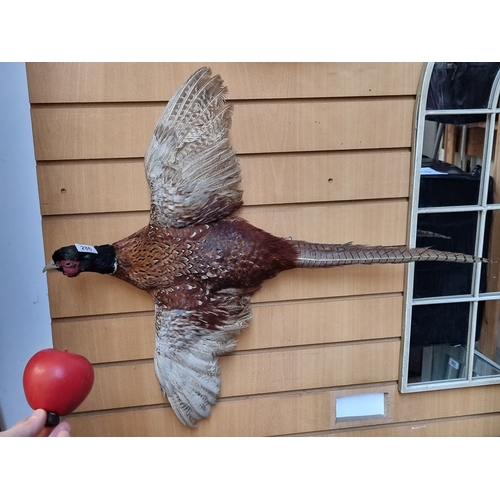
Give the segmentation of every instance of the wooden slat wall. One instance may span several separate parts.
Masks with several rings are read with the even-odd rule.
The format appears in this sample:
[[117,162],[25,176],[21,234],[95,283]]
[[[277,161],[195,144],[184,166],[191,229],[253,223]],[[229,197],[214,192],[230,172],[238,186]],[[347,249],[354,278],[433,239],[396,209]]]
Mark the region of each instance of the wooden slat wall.
[[[56,273],[48,275],[54,346],[86,355],[95,365],[96,383],[89,397],[70,418],[74,435],[196,436],[321,435],[363,435],[492,434],[499,428],[499,387],[400,395],[396,388],[400,357],[404,267],[374,265],[322,270],[294,270],[268,282],[254,297],[254,317],[249,328],[242,333],[236,352],[221,359],[222,393],[211,417],[193,430],[181,425],[160,392],[153,370],[154,328],[150,296],[113,278],[90,274],[71,281]],[[256,225],[278,235],[323,242],[355,242],[375,244],[403,244],[406,238],[413,109],[421,63],[212,63],[212,69],[223,76],[235,107],[231,140],[241,159],[245,205],[240,214]],[[157,119],[167,99],[201,63],[29,63],[27,67],[47,261],[55,248],[76,242],[96,244],[116,241],[148,223],[149,198],[141,161]],[[339,395],[383,391],[390,405],[383,420],[338,422],[335,418],[334,401]]]

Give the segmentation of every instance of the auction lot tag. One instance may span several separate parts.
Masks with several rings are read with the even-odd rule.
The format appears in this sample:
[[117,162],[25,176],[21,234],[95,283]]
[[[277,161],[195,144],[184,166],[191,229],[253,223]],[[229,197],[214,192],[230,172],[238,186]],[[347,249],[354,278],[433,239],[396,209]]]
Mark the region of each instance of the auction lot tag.
[[79,252],[93,253],[97,254],[98,253],[94,246],[90,245],[81,244],[75,243],[75,246]]

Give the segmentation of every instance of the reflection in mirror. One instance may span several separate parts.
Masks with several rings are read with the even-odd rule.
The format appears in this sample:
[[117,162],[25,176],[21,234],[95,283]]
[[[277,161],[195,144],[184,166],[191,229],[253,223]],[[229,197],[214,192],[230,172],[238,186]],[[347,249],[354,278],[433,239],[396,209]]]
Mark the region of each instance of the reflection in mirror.
[[498,283],[500,252],[500,143],[496,133],[500,88],[500,63],[430,63],[424,68],[416,114],[416,133],[413,150],[414,177],[411,198],[410,231],[410,246],[430,246],[434,248],[483,256],[496,262],[475,265],[420,262],[408,265],[406,293],[405,328],[400,389],[404,392],[440,389],[500,382],[500,287]]
[[[416,245],[423,247],[431,246],[440,250],[459,252],[467,254],[475,254],[475,243],[478,216],[476,212],[466,212],[462,213],[452,212],[450,213],[433,213],[419,214],[417,222],[417,234]],[[473,272],[473,266],[466,264],[461,264],[446,262],[417,262],[415,267],[413,297],[418,298],[438,296],[459,295],[470,293],[472,284]],[[443,191],[451,188],[445,182]],[[486,266],[482,267],[482,272],[486,271]],[[421,192],[423,187],[421,182]]]

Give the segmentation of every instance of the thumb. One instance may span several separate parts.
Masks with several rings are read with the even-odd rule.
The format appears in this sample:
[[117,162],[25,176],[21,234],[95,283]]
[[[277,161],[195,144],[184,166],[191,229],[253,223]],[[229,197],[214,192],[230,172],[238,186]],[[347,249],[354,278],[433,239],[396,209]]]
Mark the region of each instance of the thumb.
[[41,409],[36,409],[31,416],[20,421],[9,429],[1,433],[0,435],[4,437],[33,437],[38,435],[44,427],[45,425],[47,415],[45,411]]

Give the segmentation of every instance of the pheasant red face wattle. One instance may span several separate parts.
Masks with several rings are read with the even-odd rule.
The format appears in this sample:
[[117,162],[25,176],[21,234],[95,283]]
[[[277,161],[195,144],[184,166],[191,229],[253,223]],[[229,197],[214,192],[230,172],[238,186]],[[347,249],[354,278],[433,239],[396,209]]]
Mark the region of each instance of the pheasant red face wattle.
[[79,263],[78,261],[68,260],[62,260],[57,262],[56,261],[56,265],[60,271],[64,274],[69,277],[74,277],[78,275],[80,271],[79,268]]

